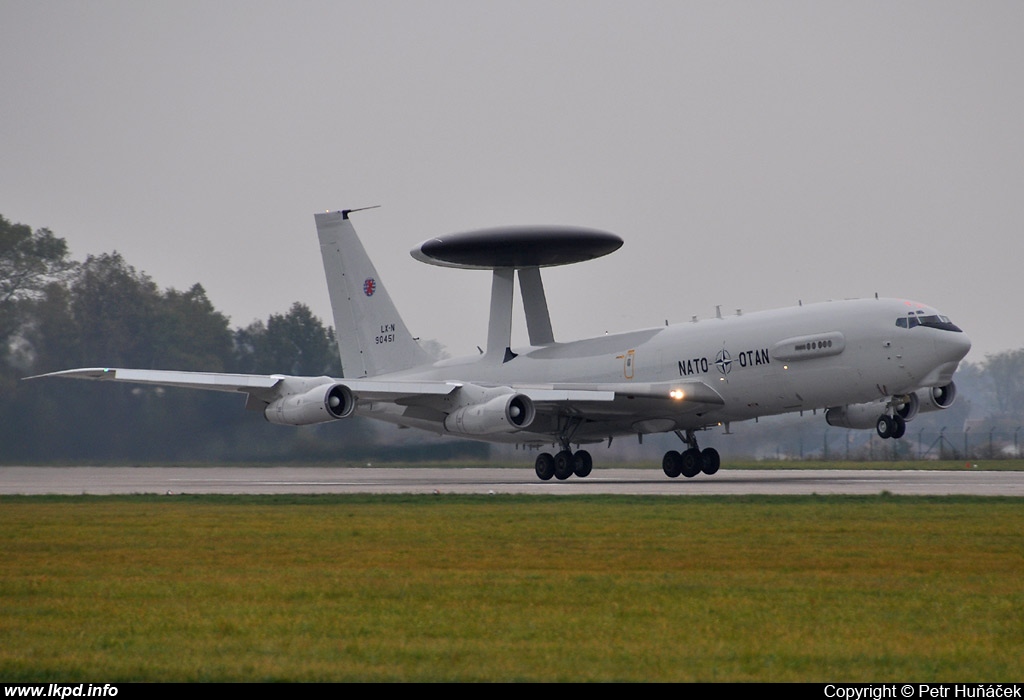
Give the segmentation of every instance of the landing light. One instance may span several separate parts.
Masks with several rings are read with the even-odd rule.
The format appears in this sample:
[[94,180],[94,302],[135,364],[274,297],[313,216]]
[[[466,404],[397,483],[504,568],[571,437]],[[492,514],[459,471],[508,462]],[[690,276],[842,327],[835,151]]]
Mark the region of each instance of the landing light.
[[680,389],[674,389],[670,391],[669,396],[673,399],[678,400],[682,400],[685,396],[684,392]]

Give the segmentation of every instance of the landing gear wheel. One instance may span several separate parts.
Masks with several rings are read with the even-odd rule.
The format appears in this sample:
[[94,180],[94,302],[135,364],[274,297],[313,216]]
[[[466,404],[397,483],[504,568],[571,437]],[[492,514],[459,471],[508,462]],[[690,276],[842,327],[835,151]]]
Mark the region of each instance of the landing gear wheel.
[[593,461],[589,452],[585,450],[578,450],[573,456],[573,470],[575,475],[580,478],[584,478],[591,473],[593,465]]
[[701,473],[703,466],[703,459],[700,451],[694,448],[689,448],[681,454],[681,472],[684,477],[691,478]]
[[662,464],[664,473],[671,478],[676,478],[680,475],[682,462],[680,453],[673,450],[665,453]]
[[551,454],[547,453],[540,453],[536,459],[535,464],[535,470],[538,478],[544,481],[550,480],[555,475],[555,461]]
[[906,431],[906,420],[899,415],[893,417],[894,427],[892,438],[894,439],[898,439],[903,437]]
[[719,470],[720,464],[720,456],[717,450],[713,448],[706,448],[700,453],[703,461],[702,470],[705,475],[713,475]]
[[893,437],[896,428],[893,419],[887,415],[881,415],[876,424],[876,429],[880,438],[887,439]]
[[565,480],[574,474],[574,465],[572,452],[568,450],[563,450],[556,454],[554,458],[554,476],[559,480]]

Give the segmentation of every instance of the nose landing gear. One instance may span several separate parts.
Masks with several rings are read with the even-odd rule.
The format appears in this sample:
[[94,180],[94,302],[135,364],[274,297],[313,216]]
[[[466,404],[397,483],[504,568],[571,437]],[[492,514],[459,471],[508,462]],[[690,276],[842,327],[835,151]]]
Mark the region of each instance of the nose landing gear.
[[883,439],[899,439],[905,434],[906,428],[906,422],[904,418],[898,414],[891,416],[884,414],[878,418],[876,425],[876,430],[879,436]]

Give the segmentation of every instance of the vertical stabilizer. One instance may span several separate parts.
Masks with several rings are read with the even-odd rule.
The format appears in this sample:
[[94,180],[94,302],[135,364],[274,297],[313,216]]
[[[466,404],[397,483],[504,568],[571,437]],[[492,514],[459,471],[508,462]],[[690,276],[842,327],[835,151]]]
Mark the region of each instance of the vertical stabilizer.
[[430,363],[430,358],[408,331],[358,237],[346,211],[315,213],[315,218],[331,303],[344,376],[352,378],[370,377],[411,368]]

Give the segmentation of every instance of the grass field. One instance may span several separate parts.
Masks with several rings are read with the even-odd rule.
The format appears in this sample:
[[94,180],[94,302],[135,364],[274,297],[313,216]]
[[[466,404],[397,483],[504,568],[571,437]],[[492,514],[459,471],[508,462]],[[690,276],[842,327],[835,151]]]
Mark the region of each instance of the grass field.
[[716,498],[368,496],[206,497],[1,497],[0,510],[3,562],[0,577],[0,681],[530,681],[1019,681],[1024,673],[1024,503],[1019,499],[866,497]]

